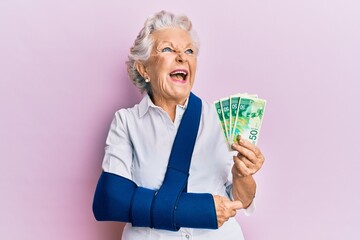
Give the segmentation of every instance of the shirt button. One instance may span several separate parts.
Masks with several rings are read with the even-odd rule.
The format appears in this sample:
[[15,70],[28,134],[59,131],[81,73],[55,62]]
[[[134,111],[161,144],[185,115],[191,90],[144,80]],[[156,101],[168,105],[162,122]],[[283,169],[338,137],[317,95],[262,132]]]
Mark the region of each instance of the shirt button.
[[185,235],[186,239],[190,239],[190,236],[187,234]]

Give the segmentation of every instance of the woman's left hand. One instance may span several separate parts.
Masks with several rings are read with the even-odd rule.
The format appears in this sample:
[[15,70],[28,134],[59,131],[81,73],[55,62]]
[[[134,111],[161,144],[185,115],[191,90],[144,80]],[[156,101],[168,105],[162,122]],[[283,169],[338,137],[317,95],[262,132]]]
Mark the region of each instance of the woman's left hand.
[[232,149],[237,151],[239,153],[235,156],[233,156],[234,164],[232,170],[233,177],[244,177],[249,176],[254,174],[261,168],[263,164],[265,159],[261,152],[259,148],[246,139],[242,139],[240,135],[238,138],[238,143],[232,144]]

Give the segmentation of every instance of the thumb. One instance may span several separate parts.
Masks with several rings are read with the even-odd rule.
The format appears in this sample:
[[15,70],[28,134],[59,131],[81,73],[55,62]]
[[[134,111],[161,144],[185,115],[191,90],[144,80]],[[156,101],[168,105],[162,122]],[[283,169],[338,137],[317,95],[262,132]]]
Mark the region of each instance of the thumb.
[[233,209],[234,209],[238,210],[243,208],[243,206],[242,202],[238,200],[233,200],[235,201],[231,201],[230,207]]

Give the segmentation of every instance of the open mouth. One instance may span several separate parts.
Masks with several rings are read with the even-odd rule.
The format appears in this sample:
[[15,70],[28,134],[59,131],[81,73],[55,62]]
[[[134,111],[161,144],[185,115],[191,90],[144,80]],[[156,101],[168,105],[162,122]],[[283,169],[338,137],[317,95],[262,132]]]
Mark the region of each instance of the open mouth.
[[186,80],[188,75],[188,71],[186,70],[175,70],[173,71],[169,74],[171,78],[171,79],[179,81],[184,81]]

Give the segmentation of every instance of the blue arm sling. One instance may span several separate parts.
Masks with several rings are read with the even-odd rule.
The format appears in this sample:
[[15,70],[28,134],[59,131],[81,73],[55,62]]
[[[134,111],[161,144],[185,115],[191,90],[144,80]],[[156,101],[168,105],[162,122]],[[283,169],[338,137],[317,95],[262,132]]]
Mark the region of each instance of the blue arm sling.
[[93,204],[93,211],[96,219],[100,221],[112,221],[131,222],[133,226],[146,227],[176,231],[181,227],[214,229],[218,228],[215,208],[212,195],[207,193],[187,193],[186,189],[189,173],[190,163],[198,131],[201,115],[202,104],[200,99],[192,93],[190,93],[188,105],[181,122],[174,141],[163,183],[158,191],[145,188],[139,187],[132,181],[112,173],[103,172],[100,177],[95,193]]

